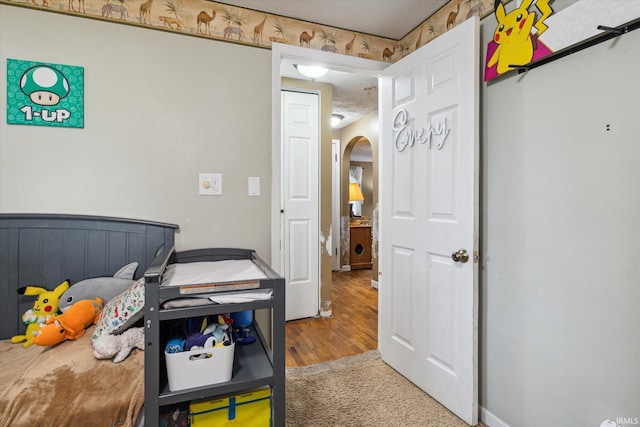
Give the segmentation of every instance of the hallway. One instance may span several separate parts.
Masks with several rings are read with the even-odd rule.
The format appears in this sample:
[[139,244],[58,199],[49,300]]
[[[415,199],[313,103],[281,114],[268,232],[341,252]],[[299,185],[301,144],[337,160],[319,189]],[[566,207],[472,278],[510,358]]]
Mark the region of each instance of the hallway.
[[349,272],[333,272],[332,311],[332,318],[308,318],[286,322],[286,368],[310,365],[362,353],[377,349],[378,313],[378,291],[371,287],[372,270],[357,270]]

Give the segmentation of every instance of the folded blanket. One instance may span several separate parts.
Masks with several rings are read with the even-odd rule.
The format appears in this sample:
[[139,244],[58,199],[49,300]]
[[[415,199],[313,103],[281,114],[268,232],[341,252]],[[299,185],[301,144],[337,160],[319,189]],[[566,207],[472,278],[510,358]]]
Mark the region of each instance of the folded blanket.
[[251,291],[245,292],[229,293],[225,293],[213,295],[209,296],[209,299],[214,302],[219,304],[240,303],[249,302],[259,300],[268,300],[272,298],[272,289],[263,289],[261,290]]
[[190,307],[194,307],[213,304],[243,303],[258,300],[268,300],[272,298],[272,289],[265,289],[261,290],[223,293],[210,294],[206,294],[196,297],[186,297],[168,300],[161,305],[165,309],[170,309]]

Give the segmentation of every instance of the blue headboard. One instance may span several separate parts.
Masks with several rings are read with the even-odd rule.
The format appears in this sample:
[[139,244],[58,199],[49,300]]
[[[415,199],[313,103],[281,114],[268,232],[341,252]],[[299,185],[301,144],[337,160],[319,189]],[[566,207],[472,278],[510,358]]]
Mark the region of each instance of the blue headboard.
[[135,277],[142,277],[159,248],[174,246],[174,234],[178,229],[178,225],[130,219],[93,216],[49,214],[0,214],[0,339],[9,338],[14,335],[24,333],[26,327],[21,320],[22,314],[32,306],[34,298],[21,296],[17,292],[18,288],[31,285],[52,289],[66,279],[73,283],[90,277],[111,276],[123,266],[136,260],[139,264]]

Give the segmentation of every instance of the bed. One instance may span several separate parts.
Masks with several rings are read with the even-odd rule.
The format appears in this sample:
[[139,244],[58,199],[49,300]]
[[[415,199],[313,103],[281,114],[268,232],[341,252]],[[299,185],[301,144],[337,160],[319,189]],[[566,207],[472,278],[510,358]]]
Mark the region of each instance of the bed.
[[91,328],[79,339],[51,347],[32,346],[25,348],[18,344],[11,344],[7,339],[26,330],[21,318],[22,314],[32,306],[34,298],[18,295],[17,289],[31,284],[51,289],[67,278],[72,284],[87,278],[113,275],[119,268],[131,262],[139,262],[134,278],[140,279],[162,248],[172,248],[178,225],[121,218],[74,215],[40,214],[0,214],[0,299],[2,303],[0,330],[0,426],[46,426],[59,425],[136,426],[140,421],[144,399],[144,353],[136,350],[124,361],[118,364],[94,359],[91,345]]

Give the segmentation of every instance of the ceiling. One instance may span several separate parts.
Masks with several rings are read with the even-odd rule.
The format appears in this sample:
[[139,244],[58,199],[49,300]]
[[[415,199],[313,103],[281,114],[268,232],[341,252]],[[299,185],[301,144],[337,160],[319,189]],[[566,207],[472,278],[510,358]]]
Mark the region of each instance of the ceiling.
[[[232,5],[297,19],[397,40],[401,39],[441,8],[449,0],[227,0],[219,3]],[[331,70],[327,74],[315,81],[333,84],[333,113],[343,115],[345,118],[337,128],[341,128],[377,111],[378,100],[377,95],[377,79]],[[285,77],[304,79],[292,65],[283,63],[281,73]]]

